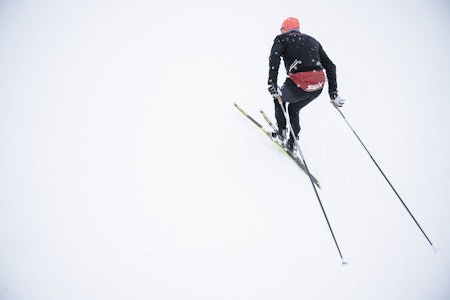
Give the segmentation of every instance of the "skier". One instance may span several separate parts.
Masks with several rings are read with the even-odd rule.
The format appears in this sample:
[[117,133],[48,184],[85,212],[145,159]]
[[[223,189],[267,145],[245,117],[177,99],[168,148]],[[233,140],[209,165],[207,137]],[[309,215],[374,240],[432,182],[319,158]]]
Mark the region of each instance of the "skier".
[[[299,117],[299,113],[302,108],[315,99],[321,94],[325,81],[325,74],[323,70],[324,68],[328,79],[329,95],[332,103],[340,107],[343,105],[345,100],[338,96],[336,76],[336,67],[328,57],[319,42],[312,37],[300,32],[300,24],[298,20],[292,16],[283,21],[281,28],[281,34],[276,37],[272,46],[269,61],[269,69],[268,90],[274,99],[275,107],[275,116],[278,126],[278,132],[273,132],[272,136],[284,144],[286,139],[286,120],[280,105],[277,100],[280,95],[283,103],[283,107],[288,109],[289,118],[294,132],[290,134],[287,144],[287,149],[294,150],[295,142],[294,138],[298,138],[300,130]],[[283,59],[286,71],[288,77],[279,90],[278,87],[278,73],[281,57]]]

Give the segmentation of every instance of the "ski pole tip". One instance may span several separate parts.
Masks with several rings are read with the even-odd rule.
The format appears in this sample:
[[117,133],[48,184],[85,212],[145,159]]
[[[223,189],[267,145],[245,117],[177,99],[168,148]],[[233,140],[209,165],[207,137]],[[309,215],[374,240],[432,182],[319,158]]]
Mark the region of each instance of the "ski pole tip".
[[343,259],[342,258],[341,266],[345,266],[349,264]]

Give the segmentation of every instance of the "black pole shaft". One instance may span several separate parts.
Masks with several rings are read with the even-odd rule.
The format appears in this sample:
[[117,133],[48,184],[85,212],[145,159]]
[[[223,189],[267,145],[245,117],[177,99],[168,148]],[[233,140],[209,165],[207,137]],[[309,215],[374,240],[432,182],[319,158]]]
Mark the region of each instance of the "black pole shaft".
[[394,192],[405,208],[420,230],[423,234],[431,246],[433,247],[432,243],[422,228],[409,209],[396,190],[380,167],[371,154],[358,135],[348,121],[342,112],[339,108],[335,106],[335,107],[338,111],[354,134],[370,157],[373,162],[376,166],[391,188]]
[[305,159],[301,150],[297,139],[294,134],[292,126],[288,120],[288,116],[286,111],[282,104],[282,101],[280,96],[278,96],[278,102],[282,110],[286,120],[286,122],[290,128],[290,130],[294,138],[301,157],[301,159],[304,165],[314,190],[315,194],[320,205],[322,211],[325,218],[338,252],[343,264],[345,264],[342,253],[339,246],[331,225],[324,208],[316,187],[313,180]]

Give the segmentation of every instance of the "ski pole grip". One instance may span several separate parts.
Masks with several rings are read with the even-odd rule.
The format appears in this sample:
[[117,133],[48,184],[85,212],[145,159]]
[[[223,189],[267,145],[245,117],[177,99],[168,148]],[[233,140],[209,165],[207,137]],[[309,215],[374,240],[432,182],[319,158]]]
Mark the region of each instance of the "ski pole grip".
[[337,104],[333,101],[330,101],[333,106],[338,110],[339,110],[339,108]]

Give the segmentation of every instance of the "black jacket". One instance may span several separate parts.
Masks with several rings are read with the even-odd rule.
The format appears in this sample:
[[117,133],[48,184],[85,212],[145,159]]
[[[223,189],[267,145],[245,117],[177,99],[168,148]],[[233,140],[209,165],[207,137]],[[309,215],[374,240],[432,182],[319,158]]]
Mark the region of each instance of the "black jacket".
[[[326,54],[319,42],[312,37],[297,31],[291,31],[277,36],[274,41],[269,58],[269,84],[277,84],[279,66],[282,57],[284,62],[287,74],[292,73],[302,72],[325,69],[328,79],[329,93],[337,92],[336,67]],[[295,68],[291,67],[295,61],[295,60],[299,61]]]

